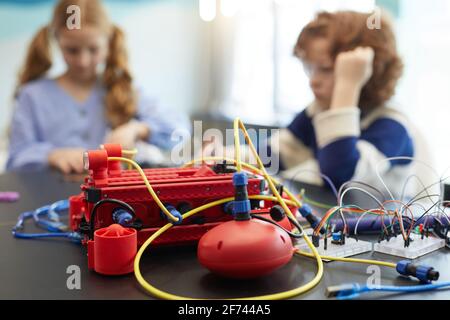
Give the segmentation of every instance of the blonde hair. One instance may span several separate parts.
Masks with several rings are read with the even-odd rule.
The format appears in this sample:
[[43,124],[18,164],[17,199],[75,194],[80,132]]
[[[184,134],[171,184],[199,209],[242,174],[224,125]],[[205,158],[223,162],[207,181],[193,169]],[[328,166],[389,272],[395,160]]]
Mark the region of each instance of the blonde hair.
[[80,8],[81,16],[81,27],[84,25],[94,26],[105,32],[109,37],[109,50],[105,68],[102,78],[103,85],[105,86],[106,92],[104,100],[105,106],[105,115],[110,125],[114,128],[127,122],[135,116],[136,112],[136,94],[132,85],[132,77],[129,68],[124,34],[119,27],[111,23],[105,9],[99,0],[60,0],[56,6],[53,13],[53,17],[49,25],[42,27],[34,37],[30,44],[26,57],[25,62],[19,74],[18,83],[16,94],[21,86],[29,82],[37,79],[43,76],[52,66],[52,60],[50,46],[50,40],[52,36],[57,36],[58,30],[66,27],[66,22],[68,17],[67,8],[72,5],[76,5]]

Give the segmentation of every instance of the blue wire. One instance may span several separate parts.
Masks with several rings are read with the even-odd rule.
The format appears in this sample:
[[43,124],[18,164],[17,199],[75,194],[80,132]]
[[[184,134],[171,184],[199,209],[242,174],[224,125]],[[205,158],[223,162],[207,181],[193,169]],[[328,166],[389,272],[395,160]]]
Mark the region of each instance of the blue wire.
[[[36,224],[50,232],[64,232],[67,227],[62,223],[60,222],[59,215],[59,211],[63,211],[68,209],[69,205],[69,200],[60,200],[50,205],[44,206],[40,208],[36,209],[35,213],[33,215]],[[47,215],[50,221],[41,219],[38,217],[42,215]]]
[[47,214],[50,207],[50,205],[46,205],[46,206],[41,207],[35,210],[32,215],[35,222],[38,223],[40,219],[39,220],[39,216]]
[[395,286],[384,286],[369,288],[371,289],[367,291],[376,291],[397,292],[419,292],[433,290],[440,288],[446,287],[450,287],[450,282],[443,282],[445,283],[433,284],[429,284],[410,286],[401,287]]
[[445,283],[433,284],[429,284],[410,286],[403,286],[405,287],[397,286],[375,286],[371,287],[367,286],[361,286],[356,283],[352,284],[353,288],[352,290],[344,290],[340,293],[338,293],[337,298],[342,300],[347,299],[351,299],[356,297],[360,294],[366,292],[376,292],[374,291],[383,292],[399,292],[404,293],[421,292],[434,290],[446,287],[450,287],[450,282],[443,282]]
[[[52,238],[61,237],[70,239],[77,242],[81,241],[81,238],[79,234],[75,232],[62,232],[62,230],[66,226],[59,221],[59,212],[62,211],[67,210],[69,206],[69,200],[61,200],[49,205],[47,205],[39,208],[34,211],[28,211],[19,215],[16,225],[12,228],[12,233],[14,237],[23,239]],[[22,233],[16,231],[23,229],[24,221],[32,217],[36,224],[36,225],[50,231],[49,233]],[[45,215],[49,217],[50,221],[41,219],[40,216]]]
[[68,237],[72,234],[70,233],[15,233],[15,237],[25,239],[44,238],[67,237]]
[[22,239],[29,239],[50,238],[67,238],[75,242],[80,243],[81,241],[81,235],[75,232],[68,232],[64,233],[60,232],[48,233],[21,233],[14,231],[13,232],[14,237]]
[[50,220],[59,222],[59,212],[62,211],[69,209],[69,201],[67,200],[62,200],[58,201],[49,206],[48,213],[47,215]]

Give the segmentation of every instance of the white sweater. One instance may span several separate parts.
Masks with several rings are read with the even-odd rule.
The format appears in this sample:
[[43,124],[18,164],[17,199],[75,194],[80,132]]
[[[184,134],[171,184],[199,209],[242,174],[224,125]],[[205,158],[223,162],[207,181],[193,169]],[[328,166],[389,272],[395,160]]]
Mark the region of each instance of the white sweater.
[[[362,181],[386,192],[385,187],[377,175],[377,167],[380,176],[394,197],[398,198],[408,177],[415,174],[426,186],[437,181],[436,175],[424,165],[406,158],[393,160],[386,160],[392,157],[411,157],[430,163],[429,153],[421,136],[404,115],[397,110],[387,107],[380,107],[361,118],[359,107],[355,107],[333,110],[321,110],[317,105],[313,103],[297,116],[287,128],[282,129],[271,137],[270,144],[272,156],[278,154],[283,178],[323,185],[324,181],[319,172],[329,177],[337,187],[350,180]],[[411,196],[423,188],[416,178],[410,178],[406,192]]]

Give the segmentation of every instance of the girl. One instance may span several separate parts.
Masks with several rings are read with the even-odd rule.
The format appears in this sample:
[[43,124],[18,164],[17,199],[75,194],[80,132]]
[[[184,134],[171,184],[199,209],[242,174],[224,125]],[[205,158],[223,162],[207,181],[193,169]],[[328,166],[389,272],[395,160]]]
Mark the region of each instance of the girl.
[[[52,20],[49,25],[42,28],[31,42],[23,69],[20,74],[18,88],[16,94],[16,104],[12,122],[7,169],[44,168],[48,166],[54,167],[65,173],[76,172],[83,172],[82,154],[85,149],[97,149],[100,143],[120,143],[125,148],[131,148],[139,141],[144,141],[162,148],[169,148],[173,143],[170,138],[175,127],[174,122],[168,121],[154,105],[136,92],[132,84],[132,77],[129,70],[123,32],[115,25],[110,22],[105,10],[99,0],[61,0],[55,7]],[[63,74],[54,79],[44,78],[45,73],[51,68],[50,43],[51,39],[55,39],[62,53],[67,69]],[[67,28],[67,21],[71,15],[67,13],[68,6],[77,5],[80,9],[80,29]]]

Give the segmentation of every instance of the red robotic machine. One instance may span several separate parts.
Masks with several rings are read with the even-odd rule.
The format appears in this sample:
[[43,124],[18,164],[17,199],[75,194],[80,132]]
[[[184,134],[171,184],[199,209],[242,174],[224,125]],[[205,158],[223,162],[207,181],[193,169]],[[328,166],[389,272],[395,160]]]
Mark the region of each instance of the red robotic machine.
[[[90,171],[81,187],[81,193],[70,198],[69,220],[71,230],[82,233],[84,238],[82,242],[88,248],[88,267],[100,273],[110,275],[129,273],[133,271],[133,260],[139,246],[160,228],[170,222],[150,194],[146,185],[138,170],[123,170],[120,161],[107,159],[113,157],[123,157],[121,145],[106,144],[99,150],[87,151],[84,158],[85,168]],[[235,196],[233,180],[234,167],[226,163],[210,165],[203,164],[197,167],[173,168],[143,169],[145,176],[160,200],[173,215],[179,217],[190,210],[214,201]],[[223,223],[234,219],[231,213],[232,202],[212,207],[184,220],[180,224],[176,224],[153,242],[153,246],[196,244],[206,232]],[[247,191],[249,196],[263,194],[267,189],[264,179],[255,175],[248,175]],[[251,200],[251,213],[258,214],[270,218],[269,210],[276,204],[267,201]],[[290,231],[292,227],[287,218],[277,222]]]

